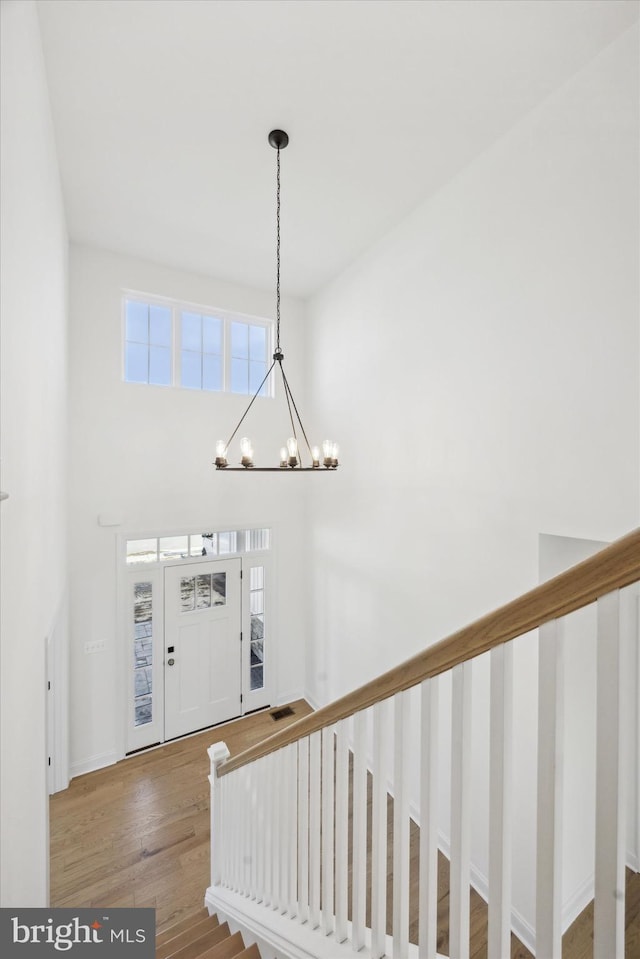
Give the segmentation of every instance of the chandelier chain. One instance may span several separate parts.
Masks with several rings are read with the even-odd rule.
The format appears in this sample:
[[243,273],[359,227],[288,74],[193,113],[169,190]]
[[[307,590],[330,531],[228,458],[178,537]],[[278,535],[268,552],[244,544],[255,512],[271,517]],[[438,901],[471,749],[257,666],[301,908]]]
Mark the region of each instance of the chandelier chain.
[[281,243],[280,230],[280,146],[277,150],[277,214],[276,218],[277,222],[277,282],[276,286],[277,308],[276,346],[278,353],[280,350],[280,264],[281,260],[280,255],[280,247]]

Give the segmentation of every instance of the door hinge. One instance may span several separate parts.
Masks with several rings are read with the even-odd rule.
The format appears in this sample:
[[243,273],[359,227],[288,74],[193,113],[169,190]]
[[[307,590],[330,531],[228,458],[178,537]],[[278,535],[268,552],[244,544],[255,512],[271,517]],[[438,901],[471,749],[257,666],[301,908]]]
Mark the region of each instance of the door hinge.
[[243,576],[243,571],[244,570],[240,569],[240,577],[242,580]]
[[240,636],[240,640],[242,644],[243,641],[243,632],[241,631]]
[[243,694],[241,694],[240,697],[240,702],[242,705],[243,701]]
[[51,766],[51,757],[48,757],[48,765]]
[[51,688],[51,683],[49,680],[47,684],[47,689],[50,690]]

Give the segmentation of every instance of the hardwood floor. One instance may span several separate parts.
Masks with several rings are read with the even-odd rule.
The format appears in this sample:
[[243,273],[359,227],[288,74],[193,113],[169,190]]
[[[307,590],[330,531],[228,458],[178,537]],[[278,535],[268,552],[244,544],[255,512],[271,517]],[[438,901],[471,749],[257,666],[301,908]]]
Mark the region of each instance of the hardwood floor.
[[269,710],[136,755],[117,764],[74,779],[66,791],[53,795],[50,800],[51,906],[155,907],[158,932],[202,905],[204,893],[209,884],[209,763],[206,750],[212,743],[224,739],[232,756],[312,711],[303,700],[290,704],[295,715],[274,721]]
[[[207,746],[224,739],[233,755],[312,711],[303,700],[291,704],[295,715],[274,722],[268,710],[132,757],[110,767],[73,779],[69,789],[50,798],[51,876],[51,906],[85,907],[147,906],[155,908],[158,933],[201,907],[209,879],[209,768]],[[593,909],[589,906],[563,936],[563,959],[593,959]],[[626,959],[640,959],[640,875],[627,871],[626,926]],[[486,959],[487,904],[471,889],[471,959]],[[448,955],[448,861],[440,854],[438,868],[438,952]],[[419,829],[411,823],[410,939],[417,940],[418,865]],[[388,918],[390,922],[392,886],[392,799],[388,800],[389,859]],[[531,953],[512,935],[511,959],[532,959]]]

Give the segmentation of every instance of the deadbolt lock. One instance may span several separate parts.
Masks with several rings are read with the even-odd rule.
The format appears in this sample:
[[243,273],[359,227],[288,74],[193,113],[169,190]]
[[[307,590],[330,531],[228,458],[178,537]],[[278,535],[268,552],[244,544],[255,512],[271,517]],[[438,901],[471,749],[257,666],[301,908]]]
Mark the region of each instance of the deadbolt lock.
[[173,666],[175,663],[175,659],[173,658],[171,658],[167,660],[169,666]]

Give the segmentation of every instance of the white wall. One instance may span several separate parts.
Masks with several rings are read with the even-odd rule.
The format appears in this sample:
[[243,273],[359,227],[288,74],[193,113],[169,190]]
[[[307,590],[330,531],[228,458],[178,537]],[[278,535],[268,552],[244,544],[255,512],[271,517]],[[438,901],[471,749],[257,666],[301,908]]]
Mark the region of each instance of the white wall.
[[55,634],[57,663],[56,672],[64,682],[66,577],[66,395],[67,237],[35,3],[9,1],[1,6],[2,63],[1,198],[1,429],[2,487],[11,497],[2,503],[0,548],[1,578],[0,703],[1,905],[44,906],[48,903],[48,823],[45,659],[47,640]]
[[[309,350],[314,372],[312,386],[317,420],[336,425],[343,466],[332,483],[313,487],[311,541],[313,553],[307,690],[317,704],[328,702],[537,583],[539,532],[611,541],[638,524],[639,461],[638,238],[638,103],[637,32],[636,28],[617,41],[439,193],[424,204],[312,303]],[[484,759],[487,701],[481,686],[474,705],[474,767],[473,860],[478,872],[486,876],[487,785]],[[518,847],[514,850],[515,905],[525,923],[533,924],[533,869]],[[516,736],[516,756],[530,756],[536,747],[528,719],[535,705],[522,698],[524,722]],[[526,691],[532,688],[525,652],[515,671]],[[535,824],[519,823],[520,835]]]
[[[306,556],[303,523],[303,479],[297,476],[219,474],[212,465],[216,439],[227,438],[247,403],[246,397],[126,384],[122,378],[122,290],[131,290],[263,317],[273,316],[275,295],[257,292],[117,255],[72,245],[70,278],[71,338],[71,465],[70,568],[71,596],[71,749],[73,774],[114,761],[122,752],[125,715],[124,680],[118,657],[125,641],[117,621],[118,535],[159,531],[178,532],[257,525],[271,525],[275,535],[277,671],[273,700],[280,702],[303,694],[304,678],[303,606]],[[246,434],[254,439],[255,461],[276,463],[280,447],[288,435],[286,408],[279,397],[256,403],[246,422]],[[296,397],[304,398],[301,364],[303,353],[302,307],[294,300],[282,300],[282,339],[286,369]],[[98,514],[109,513],[122,521],[120,527],[99,527]],[[84,654],[85,642],[106,641],[104,652]]]

